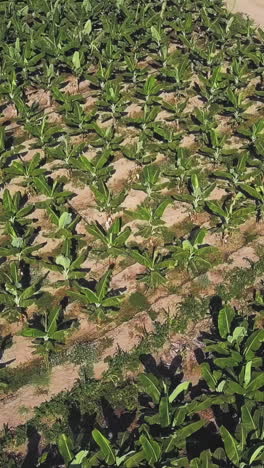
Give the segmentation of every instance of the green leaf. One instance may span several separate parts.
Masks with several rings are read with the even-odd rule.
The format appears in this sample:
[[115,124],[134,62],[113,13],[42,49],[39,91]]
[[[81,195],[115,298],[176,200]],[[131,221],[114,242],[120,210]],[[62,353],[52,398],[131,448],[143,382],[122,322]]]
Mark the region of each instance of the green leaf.
[[188,390],[189,386],[190,386],[190,382],[186,382],[188,381],[184,382],[183,382],[178,385],[177,386],[169,396],[169,403],[171,403],[177,398],[179,394],[187,390]]
[[154,375],[150,374],[141,374],[138,378],[141,387],[144,392],[150,395],[154,402],[154,403],[158,404],[160,400],[161,393],[159,387],[159,382],[157,378]]
[[264,445],[259,446],[256,450],[255,450],[251,456],[250,460],[249,461],[249,465],[251,466],[254,461],[256,461],[259,455],[262,454],[262,453],[264,449]]
[[140,436],[139,440],[141,444],[147,460],[150,464],[156,463],[158,462],[160,457],[161,451],[160,447],[158,443],[152,439],[147,438],[144,434]]
[[184,440],[184,441],[194,433],[201,429],[206,423],[206,421],[204,420],[200,420],[189,424],[183,428],[178,430],[176,433],[177,442]]
[[201,364],[201,372],[204,379],[208,385],[210,389],[215,390],[217,385],[217,381],[214,377],[213,372],[212,372],[209,364],[205,362]]
[[107,464],[112,465],[115,463],[115,456],[110,443],[108,439],[99,431],[99,430],[95,429],[92,432],[92,436],[95,441],[100,448]]
[[21,335],[25,337],[39,338],[43,338],[47,335],[44,331],[33,328],[27,328],[23,330],[22,329]]
[[240,460],[238,449],[239,444],[238,443],[230,433],[224,426],[220,426],[220,432],[224,445],[227,456],[229,460],[233,462],[235,466],[239,466]]
[[235,314],[235,313],[232,307],[227,305],[227,306],[220,310],[218,317],[218,327],[221,338],[226,338],[229,333],[230,335],[231,329],[231,324],[234,318]]
[[170,423],[169,406],[169,401],[167,396],[165,396],[161,398],[159,406],[159,410],[160,422],[161,427],[168,427]]
[[130,256],[135,260],[142,265],[146,266],[147,268],[151,268],[152,266],[152,262],[150,258],[149,258],[147,254],[145,256],[140,253],[139,252],[135,250],[131,250],[129,253]]
[[264,341],[264,331],[262,328],[261,330],[257,330],[253,332],[245,342],[244,353],[246,359],[249,360],[253,359],[255,356],[255,352],[259,349],[261,345]]
[[80,59],[80,55],[79,51],[75,51],[72,57],[72,62],[74,66],[75,70],[79,70],[81,67]]
[[64,228],[70,224],[72,220],[72,216],[71,213],[65,212],[63,213],[62,213],[60,217],[58,223],[58,227],[61,228],[59,229]]
[[73,458],[73,444],[71,438],[64,434],[60,434],[57,441],[58,445],[59,451],[63,458],[65,463],[70,463]]
[[110,268],[101,278],[98,283],[97,282],[96,289],[97,295],[100,301],[102,301],[105,297],[107,294],[109,287],[110,280],[112,275],[112,271]]
[[55,307],[49,312],[48,321],[48,328],[47,333],[49,334],[54,333],[57,329],[57,322],[61,309],[60,305],[59,307]]

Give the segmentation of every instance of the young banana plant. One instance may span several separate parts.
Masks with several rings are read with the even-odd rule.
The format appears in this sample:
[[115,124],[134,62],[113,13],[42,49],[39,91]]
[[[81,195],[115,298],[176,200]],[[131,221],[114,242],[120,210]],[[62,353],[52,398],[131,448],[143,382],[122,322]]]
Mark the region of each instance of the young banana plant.
[[84,102],[84,98],[82,95],[78,94],[71,94],[64,92],[63,92],[57,87],[52,85],[51,89],[52,97],[58,102],[60,106],[59,108],[59,112],[66,115],[66,118],[69,112],[70,116],[73,111],[74,107],[74,103],[79,102],[77,103],[82,103]]
[[67,238],[60,250],[60,254],[54,258],[50,258],[48,262],[41,261],[41,265],[48,270],[59,272],[63,276],[63,280],[60,280],[52,284],[53,287],[59,287],[62,285],[66,285],[71,286],[76,279],[85,278],[87,273],[87,269],[82,268],[82,265],[86,260],[88,256],[88,251],[86,248],[77,255],[73,255],[70,248],[71,244],[71,240]]
[[20,177],[23,179],[18,183],[22,186],[26,186],[28,188],[32,187],[33,182],[34,178],[43,175],[45,175],[46,171],[45,169],[41,167],[44,161],[41,157],[39,153],[36,153],[33,157],[31,161],[26,161],[22,160],[13,162],[10,167],[4,169],[4,173],[6,174],[8,181],[15,177]]
[[118,134],[116,130],[114,125],[106,127],[107,128],[101,127],[96,123],[93,123],[92,127],[96,134],[96,137],[90,141],[92,146],[102,148],[102,154],[107,153],[113,154],[111,153],[120,149],[120,145],[124,139],[123,135]]
[[93,125],[95,114],[95,110],[89,112],[85,111],[84,106],[78,101],[73,101],[71,104],[71,108],[67,110],[65,120],[66,124],[70,127],[72,135],[77,135],[87,133],[93,130]]
[[234,91],[230,88],[228,88],[226,92],[226,96],[227,104],[225,107],[225,111],[233,116],[236,122],[240,122],[246,119],[246,110],[250,107],[251,103],[246,101],[246,99],[245,95],[243,91]]
[[117,194],[107,187],[107,186],[104,182],[99,180],[98,182],[90,187],[94,195],[96,204],[96,208],[101,212],[106,212],[109,216],[119,211],[122,204],[126,197],[128,192],[128,188],[118,193]]
[[122,230],[122,218],[116,218],[113,222],[111,226],[106,230],[98,223],[87,226],[87,231],[96,239],[102,244],[102,253],[110,257],[116,257],[119,255],[124,255],[125,251],[126,243],[131,233],[131,229],[128,227]]
[[66,169],[70,169],[75,160],[79,159],[80,157],[87,148],[87,144],[83,142],[78,144],[71,143],[68,137],[63,136],[60,140],[60,144],[52,148],[48,148],[46,151],[47,158],[52,161],[59,160],[63,163],[53,167],[56,169],[61,167],[65,167]]
[[138,234],[148,238],[152,236],[160,235],[165,229],[165,222],[161,219],[167,206],[173,201],[169,198],[167,198],[158,205],[150,206],[143,202],[135,211],[126,210],[125,213],[134,219],[139,220],[144,222],[144,226],[139,226]]
[[129,254],[136,262],[146,267],[146,272],[138,276],[139,281],[142,281],[146,284],[152,289],[156,288],[160,285],[166,285],[166,278],[165,276],[166,272],[169,268],[173,268],[174,264],[173,259],[169,258],[164,258],[158,250],[153,249],[152,254],[147,251],[140,252],[137,250],[130,250]]
[[161,91],[161,86],[158,81],[154,76],[149,76],[142,87],[137,88],[137,93],[140,97],[144,99],[146,108],[147,107],[151,106],[150,105],[158,103],[160,100],[159,95]]
[[232,184],[235,189],[238,185],[244,182],[253,175],[252,171],[248,171],[247,165],[249,158],[249,153],[245,152],[237,155],[237,158],[232,159],[230,163],[227,164],[227,171],[223,170],[214,171],[213,175],[214,177],[226,180],[227,182]]
[[174,188],[175,184],[175,178],[178,185],[182,185],[189,180],[192,175],[197,171],[197,169],[194,158],[191,155],[188,149],[183,147],[179,147],[174,154],[174,163],[169,166],[168,169],[163,170],[163,175],[171,180],[168,185],[168,189]]
[[43,195],[47,198],[42,202],[37,203],[36,206],[41,206],[46,208],[47,204],[60,205],[66,201],[71,199],[75,195],[71,192],[63,189],[63,183],[61,183],[57,180],[53,180],[53,179],[49,177],[45,177],[44,175],[42,175],[33,178],[33,186],[37,193]]
[[185,132],[183,131],[176,131],[172,128],[166,125],[156,124],[154,122],[153,128],[153,132],[154,136],[160,140],[161,139],[162,139],[162,143],[160,145],[161,150],[165,150],[166,153],[169,150],[172,154],[177,150]]
[[15,226],[17,225],[24,226],[31,223],[33,220],[26,217],[34,211],[34,206],[28,203],[27,197],[22,195],[20,191],[16,192],[13,196],[8,189],[5,189],[2,196],[1,205],[0,224],[10,223],[11,225]]
[[157,123],[156,118],[157,116],[160,111],[160,106],[150,107],[146,105],[145,104],[143,111],[143,115],[139,117],[129,118],[124,119],[126,124],[131,125],[140,128],[144,136],[149,138],[149,137],[153,136],[153,128],[158,126],[158,121]]
[[[220,218],[220,224],[219,226],[223,234],[223,238],[230,233],[230,231],[237,227],[239,225],[245,222],[245,221],[254,210],[254,206],[245,206],[245,197],[241,194],[243,193],[239,193],[234,196],[227,196],[221,205],[218,201],[207,201],[206,204],[210,211],[216,216]],[[239,201],[241,201],[242,198],[242,206],[237,206]]]
[[255,201],[256,205],[257,220],[259,221],[263,219],[264,215],[264,186],[263,179],[262,177],[258,177],[255,184],[250,185],[245,183],[240,184],[239,187],[241,191],[247,195],[247,196]]
[[99,180],[105,181],[111,176],[114,171],[112,166],[109,165],[111,157],[111,151],[105,150],[98,155],[93,158],[94,159],[89,160],[86,156],[82,155],[72,161],[71,165],[72,169],[76,170],[82,174],[86,182],[88,181],[92,183],[96,182]]
[[37,261],[36,256],[33,256],[32,253],[37,251],[43,247],[47,243],[45,242],[40,244],[32,245],[35,237],[34,229],[29,228],[24,232],[18,232],[18,229],[13,227],[11,223],[6,223],[6,231],[8,235],[10,240],[2,246],[0,248],[0,256],[5,257],[15,257],[18,261],[22,260],[27,263],[33,263]]
[[66,336],[72,331],[69,328],[65,329],[66,322],[62,320],[61,313],[61,306],[50,308],[50,311],[44,311],[41,317],[39,328],[31,327],[32,326],[27,327],[22,330],[21,335],[25,337],[29,337],[33,339],[33,343],[35,346],[35,353],[44,356],[47,367],[48,365],[50,356],[58,350],[60,346],[64,344]]
[[221,101],[224,92],[228,84],[225,74],[221,70],[221,66],[216,66],[211,76],[207,78],[200,76],[201,85],[198,85],[199,91],[202,96],[207,102],[207,104],[218,103]]
[[206,229],[200,229],[193,238],[187,239],[182,241],[180,245],[173,246],[171,249],[173,258],[175,262],[175,266],[179,266],[181,268],[185,268],[192,271],[195,275],[201,271],[205,271],[209,269],[212,265],[208,258],[209,255],[214,253],[218,250],[215,247],[204,245],[204,239],[207,233]]
[[135,161],[140,167],[144,166],[145,164],[149,164],[155,160],[156,158],[155,149],[153,152],[151,147],[147,143],[146,138],[143,137],[138,139],[137,143],[130,145],[123,145],[119,148],[123,151],[122,152],[127,159]]
[[73,299],[78,301],[85,305],[87,313],[91,314],[91,317],[95,317],[96,319],[100,320],[104,319],[108,312],[112,313],[117,311],[121,303],[124,298],[124,295],[117,294],[112,290],[110,288],[110,283],[112,276],[112,271],[110,268],[101,278],[96,284],[95,289],[93,290],[87,287],[81,286],[77,283],[74,284],[75,290],[68,290],[68,295]]
[[120,83],[116,82],[108,82],[105,87],[103,92],[102,99],[98,100],[96,104],[98,110],[103,111],[102,121],[105,121],[111,118],[113,119],[114,126],[116,127],[118,120],[124,113],[125,109],[127,105],[127,99],[123,95]]
[[136,190],[140,190],[145,192],[149,198],[160,198],[160,192],[167,186],[167,182],[160,182],[160,178],[161,172],[159,167],[154,165],[149,165],[144,167],[140,175],[138,182],[132,185],[132,188]]
[[211,111],[197,108],[194,111],[192,118],[195,124],[191,124],[190,129],[192,131],[196,133],[196,132],[200,134],[204,143],[208,143],[208,134],[218,126],[218,125],[214,117],[214,115]]
[[250,145],[255,152],[261,156],[263,156],[264,152],[264,119],[261,119],[249,127],[242,126],[237,129],[238,133],[241,134],[246,137],[250,140]]
[[205,155],[212,159],[215,162],[213,163],[217,163],[221,162],[223,156],[226,154],[225,147],[226,141],[227,143],[228,136],[224,134],[221,135],[217,129],[213,129],[209,131],[209,135],[207,136],[208,144],[200,149],[200,152]]
[[34,123],[32,121],[25,124],[25,129],[31,136],[36,138],[37,142],[31,145],[32,148],[36,148],[50,146],[56,142],[56,137],[64,132],[63,128],[48,122],[48,115],[43,115],[40,120],[38,116]]
[[73,217],[73,213],[65,209],[65,207],[63,211],[57,209],[53,206],[47,204],[45,208],[48,215],[52,223],[55,224],[56,228],[55,234],[50,235],[57,238],[62,237],[65,239],[70,239],[79,238],[79,236],[75,234],[75,229],[77,224],[80,220],[80,215]]
[[24,273],[22,276],[21,270],[18,263],[13,261],[9,263],[7,271],[4,269],[0,270],[0,294],[1,308],[0,315],[12,323],[28,315],[27,314],[27,308],[31,305],[36,303],[41,295],[40,287],[42,279],[38,280],[31,284],[27,285],[28,279]]
[[173,197],[177,200],[191,204],[192,208],[195,212],[199,212],[204,206],[207,199],[216,186],[215,183],[204,185],[201,180],[196,173],[192,174],[190,179],[189,194],[177,194]]

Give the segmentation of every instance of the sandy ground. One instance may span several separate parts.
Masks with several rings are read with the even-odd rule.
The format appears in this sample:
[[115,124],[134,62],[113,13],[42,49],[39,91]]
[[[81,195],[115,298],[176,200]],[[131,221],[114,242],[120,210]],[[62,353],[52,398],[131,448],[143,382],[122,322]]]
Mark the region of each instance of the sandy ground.
[[229,9],[233,12],[241,12],[246,14],[253,18],[255,22],[259,25],[264,26],[264,0],[227,0],[226,2]]

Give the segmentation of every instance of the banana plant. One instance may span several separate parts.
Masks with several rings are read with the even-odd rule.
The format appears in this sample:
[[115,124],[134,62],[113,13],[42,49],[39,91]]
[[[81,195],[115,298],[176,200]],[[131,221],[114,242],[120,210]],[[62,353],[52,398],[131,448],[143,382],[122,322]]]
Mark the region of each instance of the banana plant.
[[156,159],[155,148],[153,152],[153,148],[147,143],[146,138],[142,137],[135,143],[130,145],[123,145],[119,148],[123,151],[122,152],[127,159],[135,161],[137,165],[141,167],[152,162]]
[[188,98],[181,102],[176,101],[172,103],[164,100],[162,101],[161,105],[170,115],[165,119],[168,121],[174,121],[176,124],[176,128],[179,129],[180,123],[185,125],[189,118],[189,112],[187,111],[186,110],[188,102]]
[[13,103],[15,98],[20,97],[22,93],[22,87],[17,76],[15,69],[12,66],[11,70],[9,69],[6,70],[3,75],[4,80],[3,81],[0,85],[0,95],[3,96],[7,96],[7,97],[11,103]]
[[62,318],[62,311],[60,306],[57,307],[52,307],[49,311],[45,311],[41,314],[39,328],[36,328],[32,326],[26,327],[22,330],[21,335],[25,337],[33,338],[33,343],[35,347],[34,353],[44,356],[45,361],[48,366],[50,355],[53,354],[64,344],[66,336],[70,333],[70,328],[65,328],[67,324]]
[[66,285],[70,286],[73,284],[73,280],[85,278],[87,271],[86,269],[82,268],[82,264],[87,260],[89,250],[85,249],[75,256],[71,251],[70,245],[71,241],[68,239],[65,240],[60,250],[60,254],[53,258],[49,258],[49,262],[41,261],[39,262],[45,269],[58,272],[63,276],[63,280],[59,280],[52,284],[53,287],[59,287],[62,285]]
[[44,175],[42,175],[33,178],[33,186],[36,192],[45,196],[47,198],[43,202],[35,203],[38,207],[42,206],[46,207],[48,204],[59,205],[65,202],[65,200],[70,200],[74,195],[72,192],[64,190],[62,183],[49,177],[45,177]]
[[192,175],[197,171],[197,169],[194,158],[192,156],[188,148],[183,147],[179,147],[174,154],[174,159],[173,164],[170,164],[168,168],[163,171],[164,175],[172,181],[168,183],[168,189],[174,188],[175,184],[175,178],[178,185],[182,185],[189,180]]
[[264,211],[264,185],[262,177],[258,177],[255,184],[250,185],[245,183],[240,184],[239,186],[240,190],[255,201],[256,205],[257,219],[258,221],[262,219],[263,219]]
[[125,213],[133,219],[139,220],[144,222],[143,226],[139,226],[139,230],[138,234],[148,238],[152,236],[159,235],[166,229],[165,222],[161,219],[167,206],[173,201],[169,198],[167,198],[158,205],[149,205],[144,202],[134,211],[126,210]]
[[225,455],[224,460],[232,464],[232,466],[239,467],[258,467],[262,465],[264,461],[264,441],[263,432],[260,428],[261,409],[255,409],[253,405],[248,403],[243,406],[241,413],[241,421],[237,427],[234,435],[223,425],[221,426],[219,431],[222,439],[225,451]]
[[80,302],[85,305],[87,313],[93,317],[99,320],[104,319],[108,312],[112,313],[117,311],[121,303],[124,298],[124,295],[117,294],[112,290],[110,288],[110,283],[112,276],[112,269],[110,268],[101,278],[96,284],[95,289],[93,290],[87,287],[79,285],[76,281],[74,284],[74,290],[69,290],[68,295],[75,300]]
[[212,265],[208,258],[209,254],[214,254],[217,250],[215,247],[204,245],[204,239],[207,233],[206,229],[200,229],[193,238],[183,240],[180,245],[173,246],[170,250],[172,251],[172,256],[175,262],[175,266],[179,266],[181,268],[185,268],[191,271],[196,274],[201,271],[205,271],[209,269]]
[[240,122],[246,119],[246,110],[250,107],[251,103],[246,101],[246,97],[244,92],[242,91],[234,91],[230,88],[228,88],[226,92],[226,96],[227,104],[224,108],[227,113],[232,115],[234,117],[235,121],[239,123]]
[[157,116],[160,111],[160,107],[158,106],[152,107],[145,105],[144,106],[143,111],[143,115],[141,116],[130,118],[126,118],[125,117],[124,122],[130,125],[140,128],[144,136],[150,137],[153,136],[153,128],[158,126],[159,125],[158,121],[155,120]]
[[89,74],[88,73],[87,78],[92,84],[92,85],[96,87],[99,94],[105,87],[107,82],[114,77],[113,74],[113,69],[114,67],[112,62],[105,64],[104,65],[100,59],[97,69],[97,71],[93,74]]
[[201,211],[205,204],[207,199],[216,186],[215,182],[210,184],[205,185],[196,173],[191,175],[189,182],[189,194],[177,194],[172,197],[177,200],[191,204],[194,211],[197,212]]
[[137,53],[135,53],[137,52],[125,55],[124,60],[125,64],[124,66],[125,70],[122,74],[124,77],[126,82],[127,81],[132,82],[134,85],[140,82],[145,81],[147,73],[148,73],[147,68],[146,66],[142,68],[139,64]]
[[191,63],[188,56],[182,57],[177,54],[170,54],[166,60],[166,64],[161,70],[162,76],[164,76],[169,84],[165,87],[170,91],[174,91],[185,90],[189,87],[192,75],[191,68]]
[[85,134],[93,130],[93,126],[95,114],[95,110],[90,111],[92,112],[87,112],[84,107],[79,101],[76,100],[71,103],[71,107],[67,109],[66,115],[65,116],[65,120],[66,124],[70,127],[70,131],[72,135]]
[[234,404],[239,414],[243,409],[244,405],[263,401],[263,394],[262,390],[264,385],[263,372],[262,370],[263,362],[261,351],[264,341],[264,330],[255,328],[248,319],[238,315],[232,307],[228,305],[221,309],[218,315],[217,328],[218,336],[205,340],[206,345],[205,352],[210,354],[211,359],[201,365],[202,375],[211,391],[227,395],[235,395],[236,397]]
[[92,139],[90,143],[92,146],[102,148],[102,154],[107,153],[113,154],[111,153],[120,149],[120,144],[123,142],[124,138],[122,135],[118,134],[114,125],[105,128],[100,126],[96,123],[93,123],[92,128],[96,132],[96,137]]
[[145,192],[149,198],[155,198],[160,197],[160,192],[167,186],[167,182],[160,182],[160,178],[161,172],[159,167],[154,165],[146,165],[143,169],[139,177],[139,182],[132,184],[132,188],[136,190],[140,190]]
[[6,227],[6,231],[9,237],[9,241],[4,243],[0,248],[0,256],[5,257],[15,257],[19,262],[22,260],[27,263],[33,263],[37,261],[37,257],[32,255],[32,253],[37,251],[43,247],[47,243],[36,244],[32,245],[35,237],[35,232],[30,228],[22,232],[18,232],[17,228],[16,228],[9,223],[7,223]]
[[107,463],[109,467],[115,463],[115,466],[121,466],[118,463],[118,457],[115,455],[110,442],[97,428],[92,431],[92,437],[96,444],[99,449],[96,452],[88,450],[79,450],[76,454],[74,448],[74,442],[72,438],[65,434],[60,434],[57,441],[59,451],[64,460],[65,466],[70,468],[76,466],[89,467],[93,467],[98,466],[98,462]]
[[44,114],[41,118],[37,117],[33,123],[32,121],[25,124],[25,129],[29,134],[37,139],[36,144],[35,142],[30,146],[33,148],[44,147],[52,145],[56,140],[57,136],[64,133],[63,128],[48,122],[48,116]]
[[58,87],[54,86],[51,87],[51,92],[53,99],[54,99],[59,103],[59,107],[58,111],[63,114],[67,115],[72,113],[74,108],[74,105],[77,101],[78,103],[82,103],[84,102],[84,98],[82,95],[78,94],[72,94],[61,91]]
[[225,149],[225,145],[229,137],[225,134],[220,134],[220,132],[216,129],[212,129],[211,131],[210,129],[208,136],[207,135],[208,144],[200,149],[200,152],[205,155],[212,159],[215,162],[213,163],[217,163],[221,162],[223,156],[227,154],[227,152]]
[[0,286],[1,316],[6,318],[9,322],[14,322],[22,318],[27,316],[27,309],[31,304],[36,304],[41,294],[40,286],[42,280],[38,280],[33,283],[26,286],[25,283],[28,283],[26,275],[21,273],[21,270],[18,263],[13,261],[8,266],[8,270],[4,269],[0,270]]
[[111,176],[114,171],[112,166],[109,165],[111,158],[111,151],[107,150],[104,150],[93,158],[89,160],[85,155],[82,155],[72,161],[71,165],[72,169],[76,170],[82,174],[84,179],[92,183],[100,180],[105,181]]
[[47,213],[51,221],[56,227],[55,233],[50,236],[58,238],[62,237],[65,239],[72,239],[80,237],[75,234],[75,229],[77,224],[80,220],[79,214],[74,217],[72,212],[71,212],[65,208],[63,210],[59,210],[55,207],[49,204],[48,203],[45,207]]
[[116,127],[117,122],[120,117],[124,114],[125,109],[127,105],[127,100],[122,91],[120,83],[116,82],[108,82],[104,88],[102,97],[96,103],[97,109],[103,112],[102,121],[105,121],[111,118],[113,119],[114,125]]
[[228,79],[233,85],[235,89],[244,87],[246,84],[248,80],[251,73],[247,62],[243,63],[236,58],[233,58],[233,59],[229,67],[228,74]]
[[[220,224],[219,226],[223,234],[223,238],[230,233],[230,231],[234,229],[239,225],[245,222],[245,220],[254,212],[254,207],[250,205],[245,207],[245,201],[242,193],[239,193],[234,196],[227,196],[221,205],[218,201],[207,201],[206,204],[210,211],[216,216],[220,218]],[[242,205],[238,202],[242,201]]]
[[6,63],[8,67],[9,66],[15,67],[18,77],[20,74],[23,80],[27,80],[32,73],[36,73],[40,66],[41,59],[43,58],[44,54],[43,52],[39,53],[35,52],[31,45],[31,41],[29,40],[24,44],[22,45],[19,37],[17,37],[15,41],[13,46],[10,44],[3,44]]
[[103,254],[111,257],[116,257],[119,255],[124,255],[127,241],[131,233],[130,227],[125,227],[125,229],[122,229],[122,218],[116,218],[108,229],[104,229],[98,222],[91,225],[87,226],[87,231],[97,240],[102,244],[103,248]]
[[84,152],[88,148],[85,142],[77,144],[73,144],[68,137],[63,136],[60,140],[60,145],[47,149],[46,152],[47,158],[52,161],[57,160],[55,161],[59,160],[63,163],[53,167],[56,169],[64,166],[67,170],[71,168],[74,161],[78,159]]
[[202,139],[204,143],[208,143],[208,134],[215,129],[218,125],[214,117],[214,114],[210,110],[195,108],[191,119],[195,122],[190,124],[190,130],[196,133],[196,132],[200,134],[201,132]]
[[238,154],[236,158],[234,158],[229,162],[227,162],[227,170],[218,170],[213,172],[213,176],[217,178],[223,179],[232,184],[236,188],[242,183],[243,183],[248,179],[254,175],[254,171],[248,171],[247,164],[249,160],[249,153],[245,152]]
[[239,134],[241,134],[249,139],[251,143],[252,148],[258,153],[262,154],[261,148],[264,146],[264,119],[260,119],[255,123],[248,127],[243,126],[238,128],[237,130]]
[[23,124],[26,123],[26,124],[34,122],[41,118],[41,113],[42,111],[40,107],[38,102],[34,101],[31,105],[26,102],[26,98],[25,96],[19,97],[21,96],[17,96],[14,100],[17,112],[16,122],[19,124]]
[[20,158],[20,161],[13,161],[10,167],[4,169],[4,173],[6,174],[8,181],[15,177],[22,177],[22,181],[18,183],[22,186],[26,186],[27,188],[31,188],[35,177],[42,176],[40,175],[45,175],[46,171],[42,166],[44,162],[39,153],[36,153],[33,157],[31,161],[25,161]]
[[145,102],[145,106],[148,107],[152,104],[160,103],[159,102],[160,100],[159,95],[161,91],[161,86],[158,81],[154,76],[149,76],[142,87],[138,87],[136,92]]
[[0,224],[10,223],[10,224],[15,226],[17,225],[24,226],[31,223],[33,221],[26,217],[34,211],[34,205],[28,204],[28,200],[27,197],[22,195],[20,191],[15,192],[13,196],[8,189],[5,189],[2,196],[1,205]]
[[125,199],[128,192],[128,188],[125,189],[117,193],[108,188],[106,184],[101,180],[100,180],[90,187],[94,195],[96,204],[96,208],[101,212],[106,212],[109,216],[116,212],[120,211],[120,207]]
[[160,285],[166,285],[166,278],[165,276],[166,272],[169,268],[173,268],[175,262],[170,258],[164,258],[158,250],[153,249],[152,254],[145,250],[146,251],[141,252],[137,250],[130,250],[129,255],[138,263],[146,267],[146,272],[142,274],[138,275],[138,279],[146,284],[152,289],[156,288]]
[[213,71],[212,75],[208,78],[206,78],[201,75],[200,78],[201,85],[198,85],[199,92],[208,104],[217,103],[221,102],[224,92],[228,84],[226,76],[221,70],[221,66],[216,66]]
[[179,145],[183,137],[185,132],[180,130],[176,131],[175,130],[175,129],[166,125],[164,125],[157,123],[156,125],[154,122],[153,129],[153,133],[156,138],[164,140],[160,144],[160,148],[165,152],[169,151],[173,153],[179,148]]

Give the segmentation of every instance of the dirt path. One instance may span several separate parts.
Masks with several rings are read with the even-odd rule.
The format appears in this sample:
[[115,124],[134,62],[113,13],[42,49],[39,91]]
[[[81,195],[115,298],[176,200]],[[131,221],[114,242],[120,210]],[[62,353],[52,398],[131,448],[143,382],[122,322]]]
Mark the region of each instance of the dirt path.
[[233,12],[239,12],[244,13],[253,18],[256,23],[261,26],[264,26],[264,0],[228,0],[226,1],[227,5],[228,9],[229,9]]

